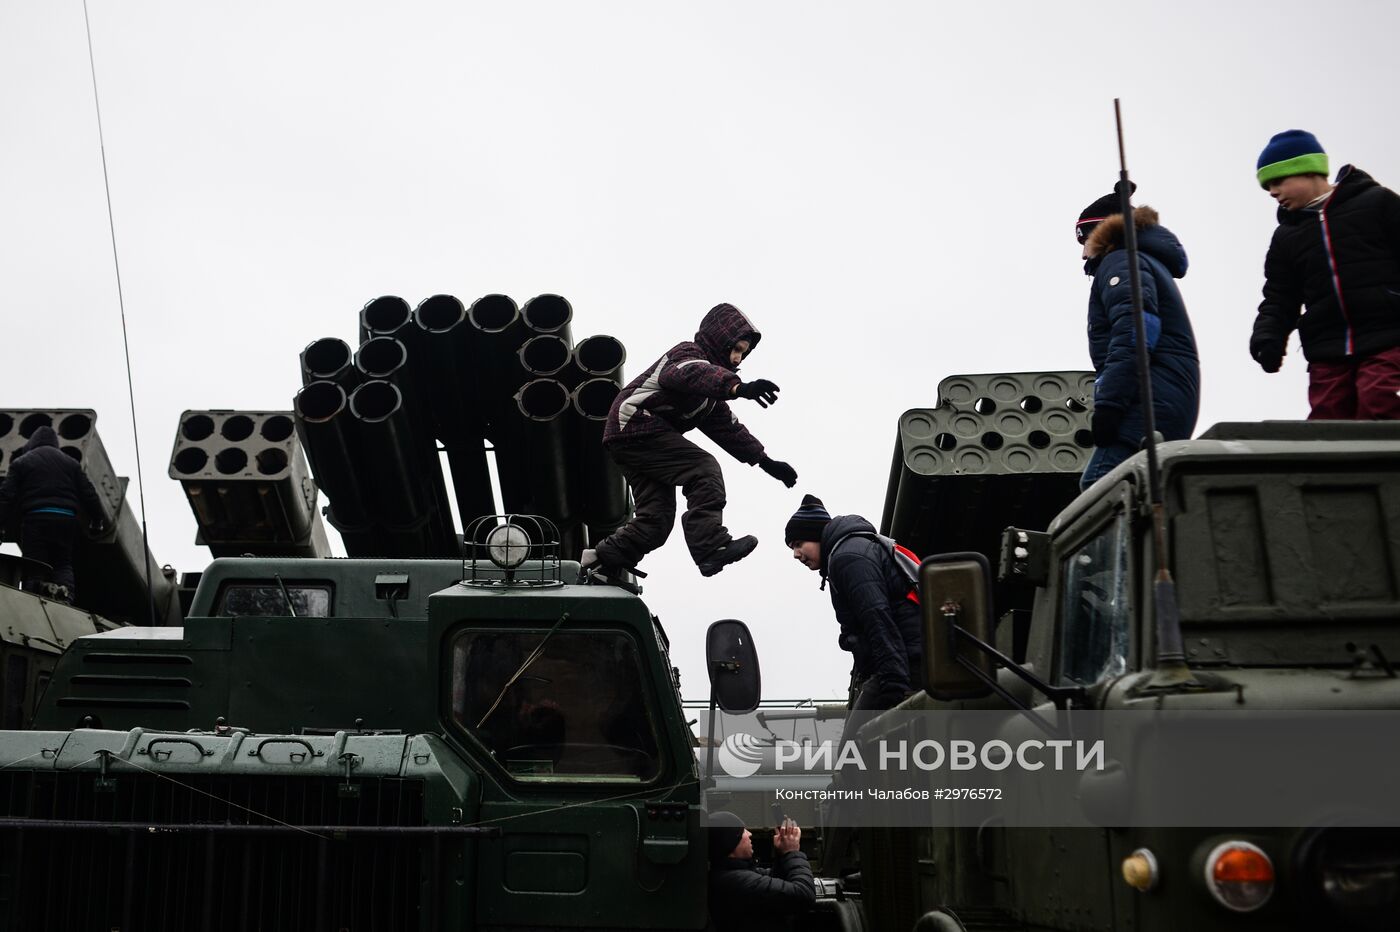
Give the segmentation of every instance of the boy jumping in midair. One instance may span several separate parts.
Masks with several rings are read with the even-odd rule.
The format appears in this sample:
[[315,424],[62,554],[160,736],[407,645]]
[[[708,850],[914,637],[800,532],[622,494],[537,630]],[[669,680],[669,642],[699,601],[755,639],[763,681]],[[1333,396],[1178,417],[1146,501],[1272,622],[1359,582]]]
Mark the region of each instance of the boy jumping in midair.
[[675,488],[680,487],[688,505],[681,522],[690,553],[702,575],[709,577],[751,553],[758,543],[753,535],[733,539],[721,520],[726,500],[722,472],[714,457],[681,435],[695,426],[738,460],[758,467],[791,488],[798,477],[791,465],[768,458],[761,443],[739,422],[725,401],[736,397],[754,401],[764,408],[776,401],[779,386],[765,379],[743,382],[735,371],[762,337],[744,314],[731,304],[718,304],[706,314],[693,341],[679,343],[625,387],[613,401],[602,442],[630,484],[635,512],[629,523],[582,554],[581,566],[604,574],[634,568],[645,555],[663,545],[674,524],[676,509]]

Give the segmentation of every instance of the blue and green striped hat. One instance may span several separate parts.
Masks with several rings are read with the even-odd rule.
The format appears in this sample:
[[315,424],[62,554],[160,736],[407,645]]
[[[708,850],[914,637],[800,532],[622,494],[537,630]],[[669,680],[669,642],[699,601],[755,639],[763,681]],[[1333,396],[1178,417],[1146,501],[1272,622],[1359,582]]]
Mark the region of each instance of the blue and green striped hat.
[[1305,174],[1329,175],[1328,157],[1315,136],[1309,132],[1294,129],[1282,132],[1273,136],[1259,157],[1257,165],[1257,178],[1261,186],[1267,189],[1269,182],[1276,179]]

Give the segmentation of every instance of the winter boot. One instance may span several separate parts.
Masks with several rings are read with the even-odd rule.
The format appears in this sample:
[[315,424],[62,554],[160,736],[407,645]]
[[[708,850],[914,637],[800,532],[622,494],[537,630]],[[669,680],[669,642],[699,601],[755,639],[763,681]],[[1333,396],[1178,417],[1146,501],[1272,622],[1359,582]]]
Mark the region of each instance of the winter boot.
[[733,539],[729,543],[718,548],[705,560],[697,564],[699,570],[702,576],[709,577],[713,576],[720,572],[725,566],[738,561],[750,554],[756,548],[758,541],[754,535],[747,535],[743,537]]

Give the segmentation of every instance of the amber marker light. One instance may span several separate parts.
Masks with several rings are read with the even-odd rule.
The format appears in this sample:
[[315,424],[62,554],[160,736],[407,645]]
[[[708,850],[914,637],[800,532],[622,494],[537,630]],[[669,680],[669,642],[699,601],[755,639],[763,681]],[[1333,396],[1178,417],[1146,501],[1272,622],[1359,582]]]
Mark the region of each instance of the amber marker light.
[[1261,849],[1251,843],[1240,841],[1229,841],[1216,846],[1205,859],[1205,879],[1207,888],[1215,899],[1228,909],[1239,912],[1254,911],[1268,901],[1274,888],[1275,874],[1271,861]]
[[1121,868],[1123,878],[1129,886],[1141,892],[1150,891],[1157,885],[1159,875],[1158,863],[1151,851],[1145,848],[1139,848],[1123,860]]

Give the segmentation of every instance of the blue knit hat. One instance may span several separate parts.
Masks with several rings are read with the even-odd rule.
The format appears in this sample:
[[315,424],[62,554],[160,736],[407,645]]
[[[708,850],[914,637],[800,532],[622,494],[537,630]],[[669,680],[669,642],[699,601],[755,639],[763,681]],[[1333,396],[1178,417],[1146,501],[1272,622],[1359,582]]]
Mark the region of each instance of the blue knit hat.
[[790,546],[795,542],[820,541],[822,532],[831,518],[820,499],[807,493],[803,498],[799,508],[787,523],[784,534],[784,542]]
[[1270,181],[1301,174],[1329,174],[1328,157],[1315,136],[1309,132],[1294,129],[1282,132],[1273,136],[1259,157],[1257,164],[1257,178],[1262,187],[1267,188]]

